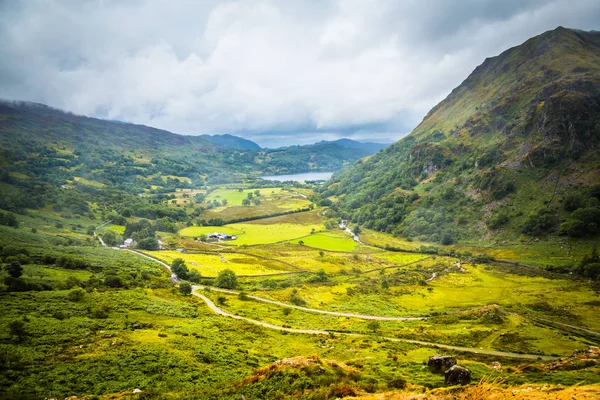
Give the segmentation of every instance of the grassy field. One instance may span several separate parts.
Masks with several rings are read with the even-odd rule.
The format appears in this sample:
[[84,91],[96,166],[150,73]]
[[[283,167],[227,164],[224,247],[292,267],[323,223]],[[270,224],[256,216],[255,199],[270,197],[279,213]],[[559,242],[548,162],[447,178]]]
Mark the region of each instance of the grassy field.
[[290,242],[298,244],[301,241],[304,245],[320,249],[334,251],[350,252],[355,250],[359,247],[358,243],[351,238],[348,234],[335,232],[325,232],[317,234],[309,235],[292,241]]
[[197,270],[202,276],[209,277],[213,277],[217,276],[218,272],[227,269],[233,270],[237,275],[265,275],[296,271],[288,265],[277,261],[268,260],[246,254],[230,253],[198,254],[164,250],[160,251],[146,252],[152,256],[158,258],[170,264],[174,259],[179,258],[183,259],[186,263],[189,269]]
[[[591,249],[591,241],[561,243],[557,240],[489,246],[463,244],[437,248],[460,253],[456,257],[418,253],[427,243],[413,242],[369,230],[360,235],[363,242],[380,247],[359,244],[339,229],[325,230],[323,209],[216,227],[194,226],[182,229],[178,234],[157,234],[170,249],[147,253],[170,264],[176,257],[208,279],[229,268],[239,276],[237,290],[262,297],[321,310],[382,316],[422,316],[428,319],[413,321],[381,321],[374,329],[369,320],[313,313],[212,291],[203,292],[222,308],[234,314],[280,326],[360,334],[364,337],[289,334],[216,315],[199,299],[181,294],[161,264],[125,251],[102,248],[86,229],[101,223],[101,204],[90,204],[90,214],[74,215],[48,207],[18,215],[19,229],[0,226],[0,251],[27,251],[15,257],[23,261],[22,281],[31,286],[27,291],[8,291],[8,272],[0,271],[0,398],[15,398],[26,392],[30,397],[107,396],[140,388],[150,400],[161,396],[222,399],[299,397],[299,393],[319,398],[343,397],[346,389],[358,394],[380,393],[394,389],[395,382],[405,381],[409,390],[431,394],[435,389],[446,390],[441,376],[430,373],[423,363],[431,354],[450,353],[471,370],[474,380],[496,373],[506,385],[587,384],[600,383],[597,362],[569,359],[563,368],[535,360],[525,361],[387,341],[385,336],[481,349],[566,357],[600,343],[597,336],[559,324],[568,324],[600,332],[597,315],[600,299],[597,284],[566,274],[551,274],[539,267],[577,261]],[[526,265],[476,264],[464,252],[484,253]],[[239,235],[238,240],[206,245],[193,239],[213,231]],[[318,369],[273,362],[296,356],[306,362],[313,356],[320,361]],[[266,207],[274,196],[297,201],[288,191],[268,189],[260,190]],[[8,327],[13,321],[23,321],[25,334],[21,341]],[[60,266],[60,258],[86,261],[82,266],[69,269]],[[237,190],[224,188],[211,192],[221,196],[239,195]],[[123,234],[124,226],[108,225],[98,229]],[[191,200],[195,192],[177,191],[178,200]],[[386,251],[385,244],[411,252]],[[494,372],[493,361],[502,363],[502,372]],[[221,214],[237,206],[209,210]],[[262,206],[237,207],[247,213]]]
[[179,231],[180,236],[193,237],[198,237],[204,235],[215,233],[223,233],[231,235],[240,235],[244,233],[242,230],[235,228],[231,226],[194,226],[188,227]]
[[[309,206],[310,201],[294,193],[277,188],[264,188],[260,189],[247,189],[240,192],[238,189],[218,189],[210,193],[207,197],[207,201],[220,201],[227,200],[227,206],[222,206],[204,210],[201,217],[207,220],[213,218],[221,218],[227,221],[243,218],[262,216],[302,209]],[[247,198],[248,194],[252,193],[253,197],[256,198],[255,191],[259,190],[260,194],[259,198],[261,203],[258,206],[253,203],[248,206],[242,206],[242,200]]]

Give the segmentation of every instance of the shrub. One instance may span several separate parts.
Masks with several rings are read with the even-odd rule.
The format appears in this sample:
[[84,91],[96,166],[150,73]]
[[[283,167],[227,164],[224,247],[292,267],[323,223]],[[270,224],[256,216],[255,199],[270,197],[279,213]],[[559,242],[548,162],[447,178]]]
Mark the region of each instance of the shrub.
[[556,223],[556,218],[553,213],[549,210],[545,209],[540,209],[529,214],[522,227],[522,232],[526,234],[530,234],[536,236],[546,233],[552,229]]
[[497,229],[505,225],[509,222],[510,219],[508,215],[503,211],[498,211],[498,212],[494,214],[487,220],[486,225],[491,229]]
[[214,285],[221,288],[232,289],[237,288],[237,275],[233,271],[229,269],[221,270],[214,282]]
[[306,306],[306,301],[299,296],[297,289],[293,289],[293,290],[290,296],[289,301],[293,304],[299,306]]
[[189,271],[183,259],[179,258],[177,258],[172,261],[171,265],[171,269],[172,271],[178,278],[183,279],[188,279]]
[[240,292],[238,296],[240,300],[245,301],[249,300],[249,298],[247,294],[243,291],[241,292]]
[[182,295],[187,296],[191,294],[192,292],[192,286],[188,283],[184,282],[179,285],[179,291],[180,291]]
[[375,320],[371,320],[367,325],[367,328],[375,333],[376,332],[379,330],[381,326],[379,321]]
[[23,269],[20,262],[16,260],[12,261],[4,267],[7,272],[11,277],[15,278],[19,278],[23,273]]
[[80,288],[76,288],[68,292],[67,297],[68,300],[74,302],[78,302],[82,300],[85,296],[86,292],[82,289]]
[[561,224],[559,228],[559,235],[564,235],[572,237],[582,237],[585,232],[585,225],[582,221],[574,220],[570,220]]

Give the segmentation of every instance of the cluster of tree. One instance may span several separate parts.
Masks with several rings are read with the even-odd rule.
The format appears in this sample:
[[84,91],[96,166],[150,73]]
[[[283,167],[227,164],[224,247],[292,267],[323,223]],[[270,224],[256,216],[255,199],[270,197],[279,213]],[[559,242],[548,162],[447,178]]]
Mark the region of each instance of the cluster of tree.
[[19,225],[16,217],[13,213],[7,212],[0,212],[0,225],[2,225],[17,228]]
[[591,187],[586,191],[575,193],[571,193],[564,198],[562,204],[564,210],[570,213],[565,222],[561,223],[559,230],[559,234],[574,237],[578,237],[591,236],[600,233],[600,185],[596,185]]
[[186,280],[196,283],[200,282],[201,278],[201,274],[195,270],[189,270],[184,260],[180,258],[177,258],[172,261],[171,266],[171,270],[179,279]]
[[595,280],[600,280],[600,257],[597,250],[597,246],[594,246],[592,251],[589,255],[585,255],[577,266],[574,270],[574,272],[581,276]]

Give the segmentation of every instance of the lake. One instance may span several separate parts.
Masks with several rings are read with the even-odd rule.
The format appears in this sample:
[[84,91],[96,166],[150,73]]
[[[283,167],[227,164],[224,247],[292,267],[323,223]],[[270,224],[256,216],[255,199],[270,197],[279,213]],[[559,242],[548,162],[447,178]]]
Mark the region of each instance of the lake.
[[308,173],[290,174],[286,175],[282,175],[262,176],[261,178],[265,180],[277,181],[281,182],[288,181],[292,181],[301,182],[317,180],[326,180],[330,179],[334,172],[306,172]]

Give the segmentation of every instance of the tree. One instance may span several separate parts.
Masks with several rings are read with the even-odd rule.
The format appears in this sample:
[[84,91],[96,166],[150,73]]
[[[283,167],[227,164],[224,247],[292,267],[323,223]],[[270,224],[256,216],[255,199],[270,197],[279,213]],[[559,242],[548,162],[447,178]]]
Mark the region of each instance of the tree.
[[367,328],[374,332],[374,333],[378,331],[380,329],[380,325],[379,321],[375,320],[371,320],[367,325]]
[[293,304],[297,305],[298,306],[306,306],[306,301],[299,296],[297,289],[293,289],[293,290],[290,296],[289,301]]
[[219,305],[224,305],[226,303],[227,299],[225,296],[218,296],[217,301]]
[[228,205],[228,201],[227,199],[223,199],[222,204],[223,206],[227,206]]
[[320,256],[323,257],[324,257],[325,254],[323,250],[320,250],[319,253]]
[[359,235],[361,232],[361,227],[359,225],[355,225],[353,229],[352,228],[352,232],[356,235]]
[[16,260],[15,260],[13,261],[12,261],[4,267],[8,274],[13,277],[15,278],[19,278],[23,273],[23,269],[20,262]]
[[138,248],[146,250],[157,250],[158,248],[158,241],[156,238],[152,237],[148,237],[140,240],[138,244]]
[[117,238],[115,233],[111,231],[108,231],[102,234],[102,239],[105,243],[106,245],[110,246],[114,246],[117,242]]
[[242,205],[245,206],[250,206],[250,200],[247,198],[246,198],[242,200]]
[[250,299],[246,292],[242,291],[241,291],[238,296],[240,300],[244,301],[248,301]]
[[17,336],[19,343],[21,343],[24,337],[28,334],[25,327],[25,323],[21,320],[14,320],[16,321],[12,321],[9,325],[10,334],[13,336]]
[[172,261],[171,265],[171,269],[172,271],[178,278],[183,279],[188,279],[189,273],[189,271],[186,265],[184,260],[180,258],[177,258]]
[[233,271],[229,269],[221,270],[214,282],[214,285],[221,288],[234,289],[237,285],[237,275]]
[[181,295],[187,296],[191,294],[192,292],[192,288],[191,284],[187,283],[188,282],[184,282],[179,285],[179,291],[183,294]]
[[199,272],[195,270],[191,270],[188,274],[188,280],[195,283],[199,283],[201,279],[202,278],[200,273]]

